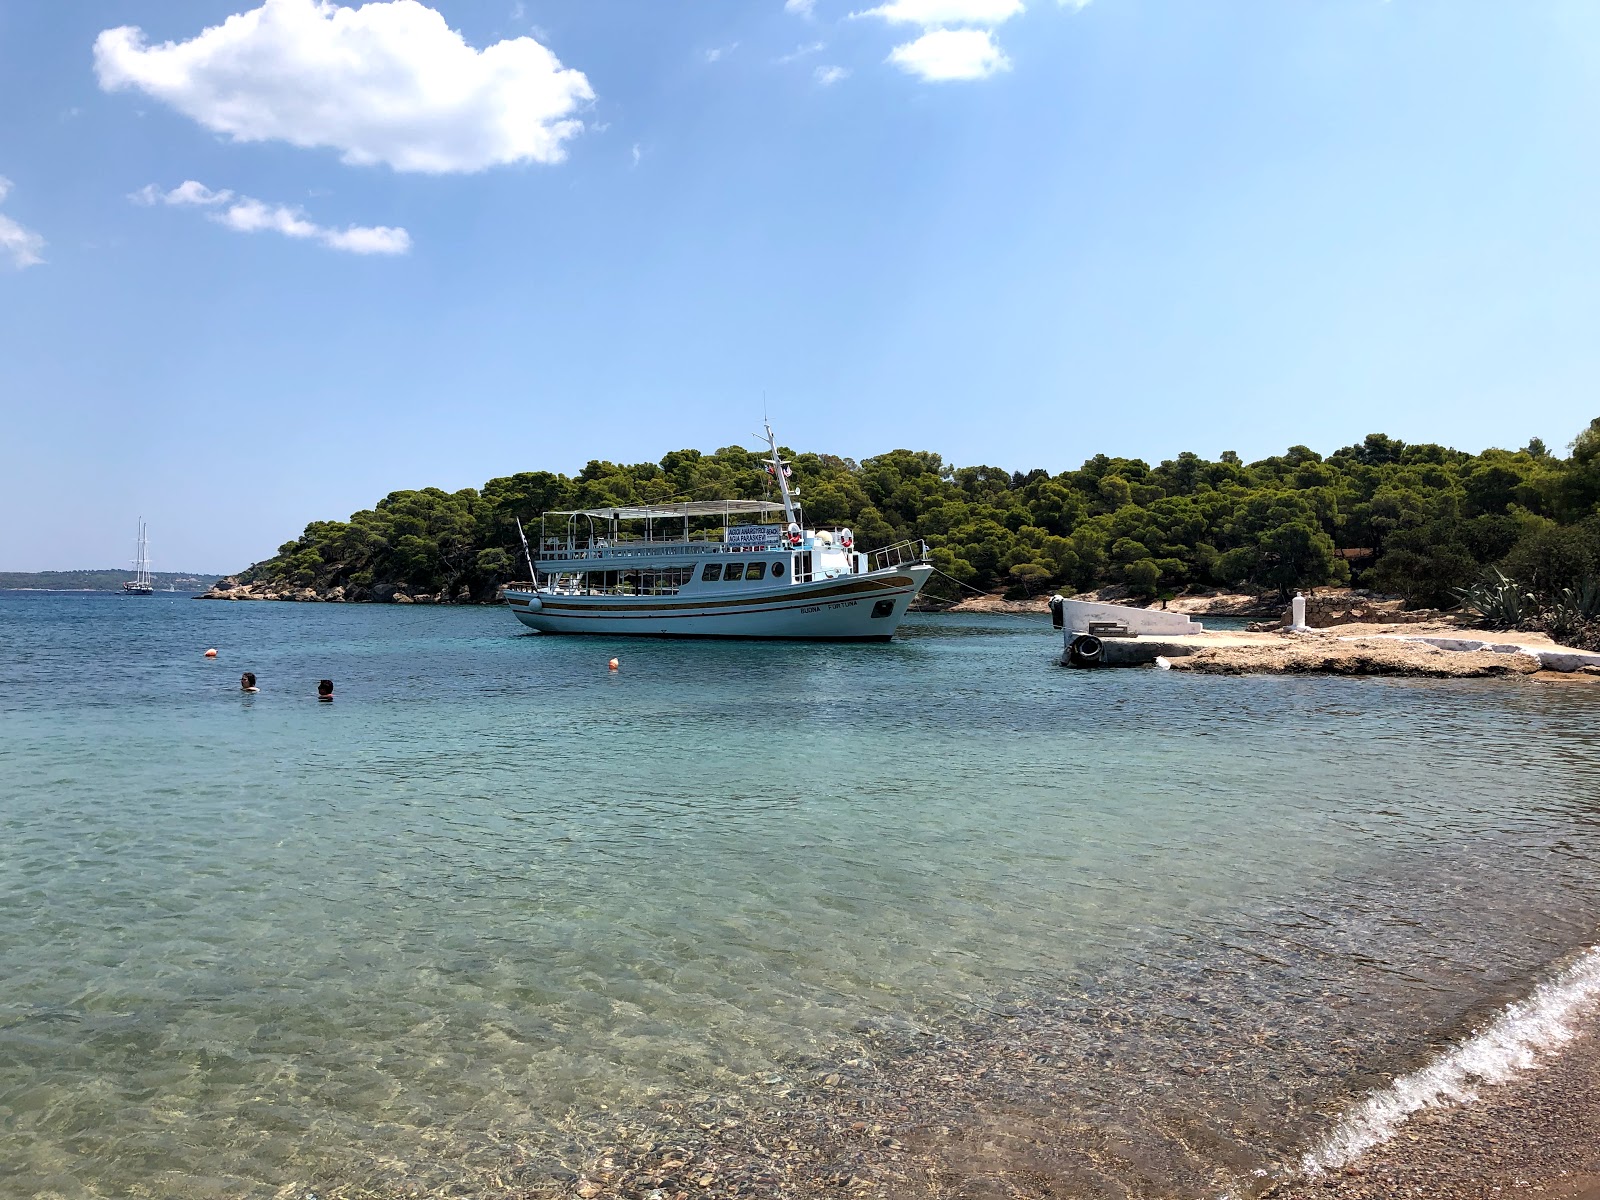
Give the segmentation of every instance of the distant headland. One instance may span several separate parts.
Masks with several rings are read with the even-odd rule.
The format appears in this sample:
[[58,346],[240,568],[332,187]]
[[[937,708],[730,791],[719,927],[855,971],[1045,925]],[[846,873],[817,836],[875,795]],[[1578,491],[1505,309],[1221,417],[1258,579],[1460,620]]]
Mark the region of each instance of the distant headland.
[[[133,577],[129,568],[111,568],[36,572],[0,571],[0,590],[80,591],[91,592],[121,592],[123,582]],[[152,572],[151,577],[156,591],[174,590],[181,593],[202,592],[216,576],[195,572]]]

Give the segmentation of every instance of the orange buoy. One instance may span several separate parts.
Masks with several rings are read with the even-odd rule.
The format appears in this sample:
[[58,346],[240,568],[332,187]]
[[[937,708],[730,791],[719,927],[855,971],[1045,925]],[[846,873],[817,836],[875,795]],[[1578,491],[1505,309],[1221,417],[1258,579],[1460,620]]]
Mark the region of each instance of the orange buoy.
[[211,658],[216,658],[218,655],[218,651],[213,648],[205,650],[204,657]]
[[614,672],[618,670],[620,664],[618,658],[614,657],[610,659],[608,664],[609,670]]

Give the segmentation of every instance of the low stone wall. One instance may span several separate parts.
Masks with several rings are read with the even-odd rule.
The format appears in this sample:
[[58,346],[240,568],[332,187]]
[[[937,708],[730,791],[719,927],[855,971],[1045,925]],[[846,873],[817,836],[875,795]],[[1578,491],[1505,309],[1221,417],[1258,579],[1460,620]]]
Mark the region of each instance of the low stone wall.
[[[1431,609],[1405,610],[1403,599],[1352,590],[1340,590],[1305,596],[1305,624],[1312,628],[1327,628],[1350,624],[1406,625],[1440,621],[1446,617],[1441,611]],[[1291,608],[1287,604],[1278,620],[1254,623],[1246,628],[1253,631],[1268,632],[1288,627],[1292,623]]]

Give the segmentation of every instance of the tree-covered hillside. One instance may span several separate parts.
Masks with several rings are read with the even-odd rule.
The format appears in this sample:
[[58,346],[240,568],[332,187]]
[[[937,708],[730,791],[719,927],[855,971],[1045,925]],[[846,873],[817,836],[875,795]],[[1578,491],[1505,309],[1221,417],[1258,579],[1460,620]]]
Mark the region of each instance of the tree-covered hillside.
[[[1532,587],[1553,590],[1600,571],[1600,423],[1597,418],[1562,457],[1535,440],[1521,449],[1467,453],[1436,444],[1406,444],[1378,433],[1324,457],[1303,445],[1251,464],[1228,451],[1212,462],[1189,452],[1158,464],[1099,455],[1063,474],[948,464],[935,452],[898,450],[858,462],[828,454],[788,452],[810,525],[850,525],[865,549],[917,536],[928,541],[940,569],[969,586],[1019,595],[1120,584],[1149,597],[1197,586],[1251,585],[1282,590],[1350,581],[1406,596],[1413,605],[1441,605],[1496,566]],[[503,581],[525,577],[512,518],[535,519],[545,510],[680,500],[763,497],[771,483],[759,454],[731,446],[711,454],[679,449],[656,463],[591,462],[575,477],[539,470],[491,480],[482,489],[397,491],[346,521],[319,521],[241,578],[311,588],[343,587],[355,599],[384,584],[451,597],[486,599]],[[931,591],[955,594],[956,586],[937,576]]]

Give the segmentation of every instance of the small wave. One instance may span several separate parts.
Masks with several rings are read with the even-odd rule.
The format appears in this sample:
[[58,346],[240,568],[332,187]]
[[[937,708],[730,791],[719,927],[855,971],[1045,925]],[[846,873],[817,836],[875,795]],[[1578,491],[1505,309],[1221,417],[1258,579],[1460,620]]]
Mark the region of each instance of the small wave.
[[1539,985],[1528,997],[1510,1005],[1486,1027],[1419,1070],[1397,1078],[1385,1089],[1370,1095],[1339,1122],[1332,1132],[1302,1158],[1301,1170],[1310,1176],[1344,1167],[1367,1150],[1390,1139],[1402,1123],[1421,1109],[1468,1103],[1477,1098],[1477,1086],[1502,1083],[1538,1064],[1540,1057],[1561,1048],[1580,1032],[1579,1021],[1600,1002],[1600,946],[1590,948],[1557,976]]

